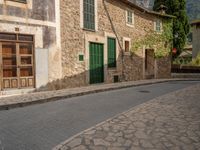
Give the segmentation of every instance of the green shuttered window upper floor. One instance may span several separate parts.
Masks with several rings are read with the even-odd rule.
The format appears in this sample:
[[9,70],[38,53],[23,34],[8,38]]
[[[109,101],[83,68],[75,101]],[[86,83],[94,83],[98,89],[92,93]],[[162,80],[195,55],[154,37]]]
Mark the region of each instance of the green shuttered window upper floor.
[[107,47],[108,51],[108,68],[115,68],[116,66],[116,39],[114,38],[108,38],[108,49]]
[[83,8],[84,6],[83,11],[84,21],[83,19],[84,27],[85,29],[94,30],[95,30],[95,0],[83,0]]

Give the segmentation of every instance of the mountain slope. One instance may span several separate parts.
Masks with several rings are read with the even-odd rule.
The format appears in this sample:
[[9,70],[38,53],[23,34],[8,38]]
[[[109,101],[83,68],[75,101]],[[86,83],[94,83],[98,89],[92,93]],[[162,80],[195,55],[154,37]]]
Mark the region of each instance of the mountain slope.
[[[186,0],[186,5],[188,16],[190,21],[197,19],[200,19],[200,0]],[[154,0],[135,0],[138,5],[141,5],[147,8],[152,9],[154,2]]]
[[187,11],[190,21],[197,19],[200,19],[200,0],[187,0]]

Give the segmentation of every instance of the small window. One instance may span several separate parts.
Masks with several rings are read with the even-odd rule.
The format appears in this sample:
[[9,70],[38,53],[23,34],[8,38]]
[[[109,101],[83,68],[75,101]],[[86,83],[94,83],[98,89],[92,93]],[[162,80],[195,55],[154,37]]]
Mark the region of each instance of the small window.
[[27,0],[6,0],[8,1],[12,1],[22,3],[27,3]]
[[17,38],[16,34],[12,34],[0,33],[0,40],[17,40]]
[[134,24],[133,21],[134,17],[133,19],[133,12],[128,10],[127,10],[126,14],[128,15],[126,17],[128,18],[126,20],[127,24],[133,25]]
[[83,54],[79,54],[79,60],[80,62],[84,61],[84,55]]
[[125,41],[124,45],[125,43],[125,52],[129,52],[130,50],[130,41]]
[[83,27],[86,28],[84,29],[95,30],[95,0],[83,0],[83,18],[84,16],[83,23]]
[[31,35],[24,35],[20,34],[22,35],[18,35],[18,40],[23,41],[33,41],[33,36]]
[[155,30],[158,32],[162,31],[161,30],[161,21],[160,20],[156,20],[155,26]]

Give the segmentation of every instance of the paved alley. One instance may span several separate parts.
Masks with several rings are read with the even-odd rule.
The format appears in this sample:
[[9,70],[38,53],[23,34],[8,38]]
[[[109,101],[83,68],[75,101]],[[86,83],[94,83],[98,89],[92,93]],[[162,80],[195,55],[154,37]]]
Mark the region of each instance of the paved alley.
[[[162,105],[157,105],[146,103],[144,108],[136,108],[136,110],[133,107],[137,106],[150,100],[171,92],[186,88],[199,83],[198,81],[173,81],[171,82],[163,83],[129,88],[99,93],[77,97],[36,105],[4,111],[0,111],[0,147],[6,150],[48,150],[54,147],[74,135],[114,116],[118,114],[133,108],[133,112],[143,110],[141,112],[150,111],[147,115],[152,117],[152,119],[156,118],[165,121],[165,111],[159,112],[160,110],[164,110],[164,106],[166,106],[166,116],[168,111],[167,108],[172,106],[170,102],[169,105],[165,104],[174,100],[172,99],[169,101],[164,99],[170,96],[165,96],[165,98],[159,100]],[[179,102],[182,103],[181,107],[187,107],[186,112],[192,112],[187,115],[193,115],[196,111],[199,98],[199,87],[194,93],[191,93],[187,90],[177,94],[180,98],[175,99],[175,104]],[[144,136],[146,133],[151,131],[150,127],[144,134],[139,131],[138,136]],[[173,117],[176,112],[176,105],[171,110]],[[192,104],[185,106],[184,104],[191,101],[190,96],[193,95],[192,99]],[[186,102],[176,101],[182,97],[186,98]],[[159,125],[167,127],[171,120],[166,120],[169,122],[165,124],[157,124]],[[138,126],[146,126],[145,122],[139,122]],[[177,115],[186,111],[184,110],[178,109]],[[138,117],[145,118],[142,114],[138,113]],[[153,126],[153,122],[148,122],[149,127]],[[160,117],[155,117],[157,111]],[[188,114],[180,115],[183,117]],[[194,110],[192,109],[195,104]],[[120,123],[121,120],[117,119]],[[127,121],[131,124],[130,120]],[[197,111],[200,111],[199,107]],[[193,126],[189,127],[193,129]],[[182,128],[181,124],[179,127]],[[137,118],[137,116],[133,115]]]

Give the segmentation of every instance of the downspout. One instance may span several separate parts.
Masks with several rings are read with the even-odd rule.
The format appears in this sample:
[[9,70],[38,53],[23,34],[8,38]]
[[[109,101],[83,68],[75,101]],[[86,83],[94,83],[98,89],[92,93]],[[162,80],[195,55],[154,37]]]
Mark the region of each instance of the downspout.
[[124,65],[123,67],[124,63],[124,53],[123,48],[120,42],[120,40],[117,33],[113,23],[110,15],[108,9],[106,5],[106,0],[103,0],[103,5],[107,16],[111,25],[112,30],[116,37],[118,44],[120,48],[121,54],[122,68],[122,77],[123,81],[125,79],[124,76],[125,78],[124,73]]

